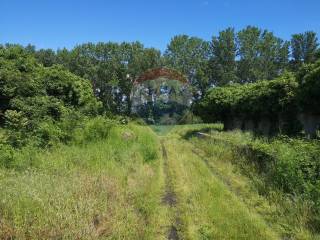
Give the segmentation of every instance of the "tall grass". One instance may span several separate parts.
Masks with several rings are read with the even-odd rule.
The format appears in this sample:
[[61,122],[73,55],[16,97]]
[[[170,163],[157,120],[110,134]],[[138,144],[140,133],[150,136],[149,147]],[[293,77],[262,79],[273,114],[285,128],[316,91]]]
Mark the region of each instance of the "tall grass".
[[95,119],[74,137],[74,141],[67,145],[56,145],[48,149],[39,149],[30,145],[12,152],[10,164],[4,165],[0,168],[0,239],[158,239],[158,217],[161,211],[159,204],[161,190],[159,152],[157,139],[153,132],[146,128],[133,125],[121,125],[105,123],[103,119]]
[[196,146],[204,152],[206,157],[211,165],[216,171],[220,172],[219,176],[232,187],[235,192],[239,193],[247,204],[255,208],[280,232],[287,238],[304,239],[317,239],[319,230],[319,169],[320,165],[318,160],[320,147],[319,142],[300,139],[292,139],[285,137],[280,137],[273,139],[258,138],[248,133],[244,133],[239,131],[225,132],[211,131],[211,138],[203,139],[199,139],[194,137],[189,139]]
[[[216,176],[206,164],[194,151],[194,147],[189,143],[181,140],[172,132],[165,142],[165,146],[168,153],[168,158],[169,172],[173,177],[173,185],[177,195],[177,212],[179,219],[177,226],[181,239],[249,239],[278,239],[277,233],[271,228],[266,223],[256,212],[246,206],[236,194],[229,190],[227,185]],[[181,127],[177,131],[182,132]]]

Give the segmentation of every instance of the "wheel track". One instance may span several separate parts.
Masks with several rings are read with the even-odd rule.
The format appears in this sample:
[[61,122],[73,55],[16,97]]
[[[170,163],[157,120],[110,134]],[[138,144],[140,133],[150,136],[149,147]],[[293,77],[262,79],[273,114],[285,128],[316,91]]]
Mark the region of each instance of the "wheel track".
[[168,206],[169,210],[172,215],[174,215],[174,219],[171,224],[168,228],[167,239],[170,240],[179,240],[179,234],[178,225],[180,224],[180,220],[179,215],[178,215],[176,210],[177,202],[177,198],[172,182],[172,175],[171,175],[169,170],[168,155],[164,144],[164,140],[161,140],[161,144],[163,159],[164,160],[163,164],[165,179],[165,191],[163,196],[162,197],[162,204]]

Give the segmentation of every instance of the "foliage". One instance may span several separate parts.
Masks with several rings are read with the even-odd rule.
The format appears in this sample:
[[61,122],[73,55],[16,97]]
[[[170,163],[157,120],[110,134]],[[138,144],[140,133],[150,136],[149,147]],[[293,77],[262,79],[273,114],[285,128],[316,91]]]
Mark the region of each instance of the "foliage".
[[[184,112],[188,111],[192,97],[190,86],[180,80],[169,80],[169,79],[160,77],[159,79],[144,81],[139,84],[135,84],[131,94],[132,104],[132,112],[138,115],[146,121],[146,122],[158,124],[175,124],[179,122],[183,116]],[[162,73],[170,73],[170,77],[181,76],[166,70],[162,71],[151,71],[152,75],[156,73],[156,76],[152,76],[152,78],[157,78],[158,74],[162,75]],[[146,73],[151,77],[150,72]]]
[[292,47],[292,58],[293,56],[292,64],[294,69],[296,70],[303,64],[301,63],[306,63],[306,64],[315,62],[316,58],[318,44],[318,40],[315,32],[309,31],[308,31],[304,33],[296,34],[292,35],[291,45]]
[[280,190],[294,198],[301,199],[305,202],[311,202],[310,206],[312,211],[307,223],[312,230],[319,231],[320,194],[319,190],[320,178],[319,173],[320,165],[318,159],[320,152],[319,141],[308,141],[300,139],[294,139],[286,137],[280,137],[267,141],[263,139],[258,139],[248,135],[244,137],[240,134],[229,133],[227,137],[228,141],[224,142],[232,146],[236,160],[240,156],[244,156],[244,162],[238,162],[250,177],[253,170],[245,166],[249,164],[254,166],[259,178],[263,183],[258,184],[259,191],[266,194],[270,191],[270,187]]
[[1,110],[4,114],[2,120],[5,126],[8,130],[8,141],[12,146],[21,147],[30,140],[35,141],[37,138],[41,146],[48,144],[50,145],[63,137],[65,130],[60,128],[58,123],[62,121],[65,115],[78,112],[85,116],[95,116],[100,112],[101,105],[94,96],[90,82],[71,73],[57,65],[47,68],[37,63],[34,57],[25,49],[19,46],[12,45],[0,49],[0,103]]
[[103,104],[105,110],[117,114],[130,114],[131,108],[131,102],[130,95],[134,81],[141,74],[150,69],[161,66],[160,52],[153,48],[146,48],[139,42],[128,43],[124,42],[120,44],[111,42],[105,43],[100,42],[96,44],[90,43],[80,45],[69,51],[64,49],[57,52],[57,62],[63,65],[73,73],[81,77],[88,78],[91,82],[95,93],[99,99]]
[[[224,132],[220,130],[216,131],[214,124],[200,127],[188,126],[182,126],[186,130],[179,132],[182,136],[190,141],[197,149],[201,149],[205,155],[203,155],[208,165],[211,166],[216,176],[223,181],[244,201],[246,205],[254,208],[268,223],[268,225],[277,228],[282,238],[303,239],[317,239],[316,236],[319,236],[319,201],[320,197],[319,192],[319,161],[317,161],[320,149],[319,141],[309,141],[302,139],[297,139],[281,136],[271,139],[259,138],[247,132],[235,131]],[[207,137],[195,137],[194,133],[199,132],[207,132]]]
[[172,38],[164,54],[164,60],[166,65],[170,67],[174,68],[178,70],[187,76],[189,82],[194,88],[194,96],[197,100],[206,90],[210,85],[208,71],[208,62],[210,53],[209,50],[209,43],[199,38],[195,37],[190,37],[186,35],[179,35]]
[[14,161],[14,151],[13,147],[12,147],[4,142],[0,142],[0,168],[10,168],[12,165]]
[[210,65],[212,70],[212,76],[213,82],[215,86],[222,86],[227,84],[231,82],[238,82],[238,78],[236,72],[236,57],[237,51],[235,30],[233,28],[229,28],[225,30],[220,32],[218,37],[213,37],[211,45],[212,57],[210,61]]
[[286,67],[288,61],[289,49],[289,43],[282,40],[282,39],[275,37],[273,33],[266,30],[262,30],[256,27],[249,26],[242,30],[237,34],[238,50],[239,55],[240,59],[238,65],[238,75],[241,83],[248,83],[263,79],[271,80],[278,76]]
[[227,117],[238,117],[250,119],[258,119],[264,117],[274,117],[279,115],[277,114],[291,114],[295,112],[297,107],[296,99],[295,97],[298,84],[292,74],[287,74],[275,80],[269,81],[260,81],[256,83],[242,85],[234,84],[224,87],[219,87],[211,89],[199,104],[195,107],[195,111],[207,122],[220,121],[225,121]]
[[318,61],[314,64],[309,65],[305,65],[302,69],[301,68],[298,74],[298,79],[300,83],[299,96],[299,100],[302,110],[308,112],[318,114],[320,113],[319,104],[320,106],[320,61]]
[[101,116],[94,118],[85,120],[84,124],[82,124],[76,129],[75,129],[73,134],[71,134],[73,141],[79,144],[84,144],[88,142],[93,142],[102,140],[107,138],[109,135],[111,128],[117,124],[113,121],[108,119]]

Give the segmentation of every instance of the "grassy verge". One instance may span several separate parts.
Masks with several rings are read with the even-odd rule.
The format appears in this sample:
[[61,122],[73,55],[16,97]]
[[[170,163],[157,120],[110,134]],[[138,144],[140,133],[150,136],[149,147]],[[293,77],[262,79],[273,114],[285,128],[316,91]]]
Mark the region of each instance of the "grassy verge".
[[0,239],[162,239],[163,235],[158,233],[160,221],[164,221],[165,215],[159,220],[163,213],[159,203],[163,187],[160,158],[157,139],[153,132],[144,127],[130,126],[114,126],[106,138],[95,142],[56,147],[50,150],[38,150],[31,148],[25,148],[16,152],[10,168],[0,168]]
[[[295,239],[319,239],[319,235],[315,224],[319,216],[316,210],[316,198],[312,199],[307,191],[309,188],[315,197],[317,190],[312,190],[312,178],[314,169],[312,163],[313,156],[317,156],[318,143],[312,142],[307,142],[303,140],[293,139],[283,139],[266,140],[254,137],[248,133],[234,132],[220,132],[212,130],[210,131],[212,138],[202,139],[192,137],[188,133],[193,132],[193,128],[185,126],[185,131],[179,132],[188,138],[191,143],[198,149],[198,153],[207,161],[209,167],[214,170],[217,176],[250,208],[256,210],[265,220],[274,229],[284,238]],[[309,169],[306,173],[300,172]]]
[[[179,220],[177,224],[180,239],[278,239],[277,235],[254,210],[249,208],[216,176],[212,172],[199,156],[192,151],[193,145],[180,139],[178,135],[173,133],[165,138],[164,144],[167,150],[170,173],[174,188],[177,198],[175,213]],[[178,127],[177,131],[181,131],[186,127]]]

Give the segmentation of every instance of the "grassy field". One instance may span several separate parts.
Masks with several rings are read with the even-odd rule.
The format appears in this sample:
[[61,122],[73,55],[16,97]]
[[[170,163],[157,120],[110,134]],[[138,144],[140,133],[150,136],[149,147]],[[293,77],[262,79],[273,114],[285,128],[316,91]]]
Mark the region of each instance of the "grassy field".
[[[308,205],[292,201],[283,194],[275,191],[263,195],[258,187],[259,176],[252,167],[252,176],[248,176],[250,165],[244,171],[236,161],[233,148],[225,143],[234,139],[234,143],[240,144],[250,140],[250,136],[238,132],[222,133],[220,124],[210,125],[206,124],[150,127],[130,124],[113,126],[106,138],[88,143],[79,143],[57,146],[49,150],[26,148],[16,152],[15,159],[10,168],[0,168],[0,239],[225,239],[320,239],[308,229],[309,210]],[[220,140],[215,142],[208,138],[197,138],[192,135],[197,131],[206,131]]]
[[162,193],[161,158],[158,147],[158,141],[154,133],[146,128],[134,126],[119,126],[112,129],[107,139],[86,145],[64,146],[49,151],[35,152],[24,150],[16,160],[16,169],[0,169],[0,239],[161,239],[162,234],[158,227],[161,221],[165,222],[165,215],[160,219],[162,209],[159,203]]
[[176,212],[178,221],[177,228],[180,229],[180,239],[278,239],[277,235],[255,212],[248,209],[242,201],[238,199],[236,195],[229,190],[228,187],[215,176],[201,159],[192,151],[193,147],[190,143],[182,142],[177,136],[171,135],[164,138],[166,150],[167,148],[170,173],[172,176],[174,188],[177,196],[177,201]]
[[[221,132],[218,126],[213,125],[195,129],[198,131],[205,131],[209,133],[212,138],[199,138],[189,134],[195,131],[193,127],[184,126],[176,131],[191,144],[196,149],[196,153],[218,179],[246,205],[248,209],[252,209],[267,222],[268,225],[277,232],[282,239],[320,239],[317,228],[311,223],[317,218],[317,214],[312,209],[313,203],[299,195],[289,195],[280,190],[272,185],[274,179],[270,179],[267,172],[260,171],[261,166],[251,160],[257,161],[261,164],[262,158],[258,160],[262,152],[257,152],[256,159],[247,158],[251,154],[243,154],[243,148],[248,152],[248,147],[258,146],[263,148],[266,152],[270,151],[277,157],[278,165],[283,161],[291,162],[292,168],[296,157],[302,161],[311,157],[310,146],[314,147],[314,143],[301,140],[290,140],[289,143],[285,140],[277,140],[266,142],[263,139],[255,138],[249,133],[243,133],[239,131],[227,132]],[[289,180],[290,178],[289,170],[285,174]],[[277,173],[273,172],[271,176],[275,177]],[[299,144],[299,149],[294,147]],[[298,173],[294,177],[298,179]]]

